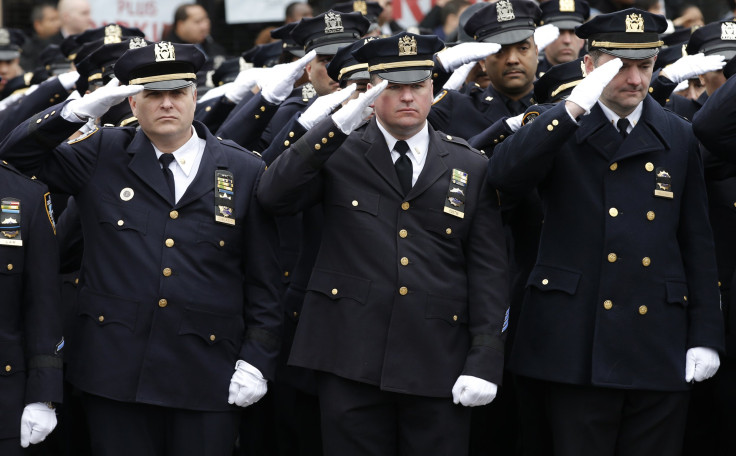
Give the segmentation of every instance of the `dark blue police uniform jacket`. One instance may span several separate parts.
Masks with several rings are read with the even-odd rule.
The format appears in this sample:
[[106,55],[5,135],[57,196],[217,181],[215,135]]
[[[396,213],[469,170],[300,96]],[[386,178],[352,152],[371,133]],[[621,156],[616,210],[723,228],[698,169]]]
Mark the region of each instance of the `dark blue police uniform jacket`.
[[46,186],[21,174],[4,163],[0,163],[0,288],[2,295],[0,299],[0,439],[19,438],[21,417],[24,405],[36,402],[62,402],[62,315],[58,271],[58,249],[52,224]]
[[689,123],[659,106],[651,97],[645,98],[642,118],[624,141],[597,105],[576,125],[561,102],[497,146],[489,163],[489,183],[505,193],[518,194],[538,186],[544,209],[544,221],[537,262],[527,282],[527,292],[517,329],[509,367],[517,374],[557,382],[618,388],[669,391],[686,390],[685,373],[686,350],[700,345],[723,351],[723,325],[719,305],[715,259],[701,162],[696,141]]
[[[282,316],[277,302],[279,273],[273,220],[262,211],[255,198],[256,185],[265,167],[258,157],[232,143],[215,139],[201,122],[194,123],[198,136],[207,142],[197,175],[177,204],[173,202],[152,145],[142,130],[131,128],[102,128],[89,136],[56,146],[80,126],[60,118],[60,104],[19,125],[0,147],[0,155],[47,182],[51,189],[73,194],[79,206],[85,243],[79,291],[77,333],[68,366],[68,380],[83,391],[116,400],[147,403],[194,410],[223,411],[234,407],[227,404],[228,387],[237,359],[243,359],[258,368],[267,379],[273,376],[278,349]],[[215,222],[215,171],[232,172],[234,225]]]
[[[409,194],[404,197],[385,140],[374,120],[346,137],[328,118],[311,129],[275,161],[264,174],[257,194],[265,208],[279,214],[295,213],[321,202],[324,212],[322,240],[311,276],[290,359],[293,365],[329,372],[352,380],[379,386],[382,390],[433,397],[449,397],[456,378],[462,374],[476,376],[498,384],[502,379],[504,326],[504,313],[508,307],[507,261],[500,218],[494,192],[485,183],[486,159],[461,140],[429,129],[430,141],[426,164]],[[443,212],[451,184],[454,169],[467,173],[463,219]]]

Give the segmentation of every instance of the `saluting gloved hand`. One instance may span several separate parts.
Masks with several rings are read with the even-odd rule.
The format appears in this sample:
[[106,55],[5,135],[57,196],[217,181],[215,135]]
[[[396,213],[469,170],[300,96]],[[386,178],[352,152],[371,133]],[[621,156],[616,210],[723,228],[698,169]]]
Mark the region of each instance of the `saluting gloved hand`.
[[685,378],[686,382],[699,382],[707,379],[715,375],[720,365],[720,361],[718,353],[713,349],[705,347],[695,347],[688,349],[686,356],[686,369]]
[[514,132],[516,132],[522,125],[523,118],[525,113],[521,113],[521,114],[511,117],[507,118],[505,121],[506,125]]
[[456,405],[459,403],[467,407],[472,407],[486,405],[493,401],[497,393],[497,385],[477,377],[465,375],[460,375],[456,381],[452,389],[453,401]]
[[363,122],[367,118],[371,115],[372,111],[371,106],[375,100],[386,87],[388,84],[388,80],[383,80],[382,82],[368,90],[349,102],[338,111],[332,115],[332,119],[336,126],[345,134],[349,134]]
[[322,120],[328,117],[335,108],[350,97],[355,91],[357,87],[355,82],[344,89],[336,91],[327,95],[319,96],[300,116],[296,121],[306,129],[310,129]]
[[619,71],[623,64],[620,58],[615,58],[598,67],[588,74],[573,90],[566,100],[566,106],[568,110],[575,109],[570,106],[571,102],[584,110],[585,114],[588,114],[599,98],[604,89]]
[[558,27],[552,24],[547,24],[536,28],[534,32],[534,41],[538,48],[538,52],[540,53],[550,44],[556,40],[559,36],[560,32]]
[[[256,86],[258,78],[272,69],[270,68],[250,68],[240,72],[236,78],[232,83],[226,84],[227,88],[225,89],[224,94],[229,100],[236,104],[240,102],[246,94]],[[215,88],[207,92],[205,96],[209,95],[212,90],[216,90],[219,88]]]
[[496,43],[472,42],[465,42],[452,47],[449,47],[436,54],[437,59],[444,69],[449,72],[454,70],[465,64],[478,61],[498,52],[501,48],[501,45]]
[[69,72],[63,73],[57,76],[59,82],[65,90],[71,90],[75,85],[80,76],[80,74],[76,71]]
[[459,90],[465,82],[469,73],[473,68],[476,64],[476,62],[470,62],[465,64],[464,64],[455,70],[450,77],[443,86],[443,89],[450,90]]
[[258,77],[258,84],[261,88],[262,95],[268,102],[273,104],[282,102],[291,92],[295,83],[302,75],[307,64],[311,62],[316,56],[316,51],[312,50],[297,61],[286,64],[282,64],[272,67],[268,73],[260,73]]
[[684,56],[673,63],[665,67],[661,70],[660,75],[665,77],[676,83],[679,83],[686,80],[711,71],[721,70],[726,65],[725,57],[720,55],[712,55],[706,56],[702,53]]
[[68,103],[64,108],[62,115],[70,112],[74,114],[81,120],[86,121],[91,118],[98,118],[104,114],[113,106],[118,104],[123,101],[129,96],[135,95],[143,90],[143,85],[120,86],[117,78],[113,78],[110,82],[95,91],[85,95]]
[[228,403],[242,407],[246,407],[255,403],[263,397],[267,391],[267,382],[262,375],[259,369],[242,360],[237,360],[235,367],[235,372],[232,377],[229,389]]
[[38,402],[26,405],[22,413],[20,434],[21,438],[21,446],[26,448],[31,444],[36,444],[44,440],[53,430],[57,424],[57,420],[55,410],[48,407],[46,404]]

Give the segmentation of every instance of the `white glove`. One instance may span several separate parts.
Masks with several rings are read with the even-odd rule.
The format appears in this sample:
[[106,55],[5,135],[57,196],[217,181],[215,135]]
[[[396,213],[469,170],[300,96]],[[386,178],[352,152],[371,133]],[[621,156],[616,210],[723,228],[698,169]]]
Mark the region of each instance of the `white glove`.
[[516,116],[507,118],[505,121],[507,126],[514,132],[516,132],[522,125],[523,118],[525,113],[522,113]]
[[316,51],[313,50],[295,62],[273,66],[268,73],[261,73],[258,78],[257,82],[261,89],[262,96],[270,103],[280,103],[290,94],[294,87],[294,83],[303,75],[305,67],[316,57]]
[[450,90],[458,90],[462,87],[466,80],[468,75],[473,68],[476,64],[476,62],[471,62],[464,64],[455,70],[450,77],[443,86],[443,89]]
[[452,389],[453,401],[456,404],[460,403],[464,406],[469,407],[480,406],[488,404],[493,401],[497,393],[497,385],[477,377],[464,375],[460,375],[456,381]]
[[26,405],[22,414],[20,434],[21,438],[21,446],[26,448],[31,444],[36,444],[44,440],[53,430],[57,423],[55,411],[43,403],[37,402]]
[[363,122],[367,118],[371,115],[372,111],[371,106],[375,100],[386,87],[388,84],[388,80],[383,80],[381,83],[362,93],[357,98],[350,101],[332,116],[333,121],[338,128],[345,134],[349,134]]
[[235,372],[232,377],[229,389],[228,403],[242,407],[246,407],[255,403],[263,397],[267,391],[267,382],[263,377],[259,369],[242,360],[237,360],[235,367]]
[[696,347],[688,349],[686,356],[686,369],[685,378],[686,382],[699,382],[707,379],[715,375],[720,365],[719,355],[715,350],[705,347]]
[[143,90],[143,85],[120,86],[117,78],[113,78],[108,84],[92,92],[70,102],[65,106],[62,115],[70,112],[76,115],[81,120],[86,121],[91,118],[98,118],[104,114],[113,106],[118,104],[123,101],[129,96],[135,95]]
[[199,104],[210,99],[217,98],[221,96],[226,94],[226,92],[235,84],[232,82],[230,82],[214,88],[209,90],[197,100],[197,104]]
[[321,121],[329,116],[333,109],[349,98],[355,92],[357,85],[354,83],[344,89],[323,96],[319,96],[300,116],[297,121],[301,125],[308,130]]
[[79,79],[80,75],[77,71],[73,71],[64,73],[58,75],[58,80],[65,90],[70,90],[74,87],[77,80]]
[[665,77],[676,83],[679,83],[686,80],[711,71],[721,70],[726,65],[725,57],[720,55],[712,55],[706,56],[702,53],[684,56],[673,63],[665,67],[659,74]]
[[568,97],[566,101],[574,103],[581,108],[588,114],[597,101],[602,92],[609,83],[616,75],[622,66],[622,62],[620,58],[615,58],[598,67],[591,72],[576,86]]
[[[236,104],[240,102],[246,94],[256,86],[258,78],[271,71],[271,68],[251,68],[241,71],[233,82],[222,86],[223,87],[227,87],[224,92],[224,95],[231,101]],[[216,88],[205,94],[205,97],[213,90],[218,90]]]
[[444,69],[449,72],[454,70],[465,64],[478,61],[498,52],[501,48],[501,45],[496,43],[472,42],[465,42],[455,46],[446,48],[446,49],[436,54],[437,59]]
[[534,32],[534,41],[538,48],[538,52],[542,52],[547,46],[553,42],[558,38],[560,33],[559,28],[552,24],[547,24],[536,28]]

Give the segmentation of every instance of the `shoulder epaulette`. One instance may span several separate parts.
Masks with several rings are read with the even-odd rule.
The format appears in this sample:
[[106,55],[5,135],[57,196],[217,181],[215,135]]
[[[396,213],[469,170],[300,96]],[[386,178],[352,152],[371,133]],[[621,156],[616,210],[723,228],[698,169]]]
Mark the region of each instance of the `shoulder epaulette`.
[[227,139],[222,139],[224,138],[217,136],[219,137],[215,137],[220,141],[220,143],[236,149],[240,151],[244,151],[249,153],[254,156],[260,158],[262,157],[260,153],[258,152],[247,149],[241,146],[235,142],[231,140]]
[[33,176],[28,176],[24,174],[18,170],[13,166],[4,160],[0,160],[0,168],[6,169],[6,170],[11,172],[25,179],[26,180],[31,181],[42,186],[46,186],[43,182],[39,181]]

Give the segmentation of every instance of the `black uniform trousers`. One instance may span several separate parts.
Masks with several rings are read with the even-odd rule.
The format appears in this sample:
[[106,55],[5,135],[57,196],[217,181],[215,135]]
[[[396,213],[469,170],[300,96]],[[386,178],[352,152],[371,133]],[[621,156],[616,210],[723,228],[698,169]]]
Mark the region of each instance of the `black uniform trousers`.
[[240,409],[235,409],[231,412],[210,412],[180,409],[140,403],[121,402],[85,393],[82,399],[90,428],[92,455],[99,456],[232,456],[240,419]]
[[661,391],[628,390],[591,386],[573,385],[539,380],[517,376],[518,394],[544,398],[544,407],[551,431],[555,456],[648,456],[657,455],[676,456],[681,455],[690,391],[669,392]]
[[454,404],[450,398],[437,398],[382,391],[377,386],[350,380],[329,373],[317,372],[317,382],[320,405],[324,451],[325,456],[359,455],[364,456],[451,456],[468,454],[470,415],[470,408]]

